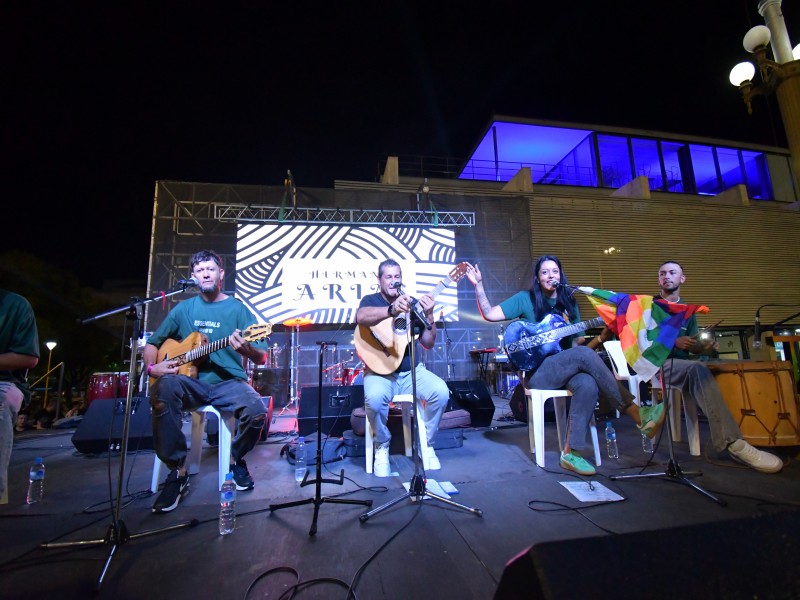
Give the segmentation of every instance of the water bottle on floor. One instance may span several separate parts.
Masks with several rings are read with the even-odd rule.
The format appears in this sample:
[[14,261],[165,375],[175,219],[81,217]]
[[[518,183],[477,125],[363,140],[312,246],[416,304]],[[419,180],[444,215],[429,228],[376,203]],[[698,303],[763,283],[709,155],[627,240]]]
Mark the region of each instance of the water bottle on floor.
[[30,466],[29,475],[29,483],[26,500],[27,504],[33,504],[41,501],[43,497],[45,470],[45,466],[41,457],[36,457],[35,462]]
[[302,482],[306,473],[306,448],[304,438],[305,437],[299,436],[295,456],[295,478],[297,482]]
[[610,420],[606,422],[606,429],[605,431],[607,447],[607,454],[609,458],[615,459],[619,459],[619,454],[616,435],[616,432]]
[[220,535],[226,535],[234,532],[235,526],[235,510],[236,488],[233,478],[233,472],[228,472],[226,476],[220,491],[220,500],[219,531]]

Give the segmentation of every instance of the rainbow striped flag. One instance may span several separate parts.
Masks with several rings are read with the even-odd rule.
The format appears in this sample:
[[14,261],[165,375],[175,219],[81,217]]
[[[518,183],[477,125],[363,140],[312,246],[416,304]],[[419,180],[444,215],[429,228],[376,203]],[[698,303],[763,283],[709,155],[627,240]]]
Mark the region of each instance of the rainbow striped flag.
[[586,287],[577,287],[580,291],[588,295],[589,301],[612,332],[619,337],[628,364],[646,381],[651,379],[668,357],[680,332],[682,326],[694,313],[709,313],[707,306],[675,303],[649,295],[633,295]]

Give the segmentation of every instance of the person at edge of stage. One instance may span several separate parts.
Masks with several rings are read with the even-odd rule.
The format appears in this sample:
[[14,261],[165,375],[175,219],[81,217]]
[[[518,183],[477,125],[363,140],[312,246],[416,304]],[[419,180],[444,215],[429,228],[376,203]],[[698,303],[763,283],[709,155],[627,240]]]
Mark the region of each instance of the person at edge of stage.
[[[596,351],[597,347],[612,334],[605,327],[601,334],[586,342],[584,332],[563,338],[560,343],[561,350],[546,356],[536,369],[525,374],[525,383],[529,388],[546,389],[567,389],[572,392],[566,438],[560,458],[560,467],[584,475],[595,475],[596,469],[579,454],[585,447],[588,430],[599,396],[608,402],[612,408],[631,417],[641,432],[651,438],[655,436],[663,424],[666,416],[662,402],[651,407],[640,407],[633,402],[633,396],[621,385]],[[558,284],[569,284],[558,257],[544,254],[538,258],[534,266],[531,288],[517,293],[494,306],[490,304],[483,286],[481,273],[477,264],[468,266],[466,276],[474,286],[479,310],[485,320],[495,322],[520,318],[534,324],[540,323],[549,313],[561,316],[567,323],[580,323],[580,313],[574,297],[571,293],[559,291]]]
[[[766,473],[777,473],[783,468],[783,461],[773,454],[757,449],[744,440],[740,429],[727,406],[714,376],[705,364],[696,358],[718,350],[718,344],[711,339],[698,339],[699,330],[696,318],[693,314],[684,324],[672,350],[662,367],[665,385],[679,389],[684,397],[695,401],[708,419],[712,446],[719,453],[726,451],[735,460],[758,471]],[[680,289],[686,278],[681,264],[673,260],[667,260],[659,266],[658,278],[661,298],[670,302],[681,303]]]
[[[153,444],[158,458],[165,463],[169,471],[161,492],[152,507],[153,514],[173,511],[188,491],[189,479],[186,466],[187,444],[182,428],[182,412],[210,404],[219,410],[233,412],[237,420],[237,432],[232,441],[231,452],[232,470],[237,491],[253,490],[254,483],[244,459],[245,455],[255,447],[265,423],[266,409],[259,394],[248,384],[244,366],[247,359],[258,365],[265,364],[266,352],[261,341],[251,343],[243,337],[242,331],[256,323],[255,317],[240,301],[222,292],[224,273],[222,259],[212,250],[201,250],[192,256],[190,263],[191,273],[198,281],[199,294],[177,304],[150,337],[143,351],[143,361],[151,378],[150,399],[152,410]],[[179,342],[196,332],[206,335],[209,343],[228,337],[228,345],[211,353],[196,363],[197,377],[180,374],[177,361],[169,359],[159,360],[159,347],[168,339]]]
[[[420,343],[426,349],[433,348],[437,333],[436,325],[433,317],[434,299],[427,293],[416,301],[427,323],[431,325],[429,330],[418,318],[412,319],[416,327],[414,333],[419,339],[408,344],[398,367],[388,374],[378,374],[362,355],[365,365],[363,380],[366,416],[374,433],[375,446],[373,472],[378,477],[390,476],[389,449],[391,436],[388,426],[389,403],[396,394],[412,394],[411,343]],[[356,314],[356,324],[368,328],[412,310],[413,298],[402,291],[402,273],[400,265],[394,259],[386,259],[378,265],[378,292],[363,297]],[[422,412],[427,438],[427,455],[422,457],[426,470],[436,470],[442,468],[433,447],[434,439],[443,413],[449,399],[450,391],[443,379],[426,369],[419,352],[415,352],[416,363],[413,367],[418,401],[423,404]]]
[[27,380],[28,370],[37,366],[40,358],[38,333],[35,314],[31,304],[24,296],[8,291],[0,289],[0,504],[8,503],[8,491],[7,474],[13,446],[15,427],[18,413],[31,402],[31,392]]

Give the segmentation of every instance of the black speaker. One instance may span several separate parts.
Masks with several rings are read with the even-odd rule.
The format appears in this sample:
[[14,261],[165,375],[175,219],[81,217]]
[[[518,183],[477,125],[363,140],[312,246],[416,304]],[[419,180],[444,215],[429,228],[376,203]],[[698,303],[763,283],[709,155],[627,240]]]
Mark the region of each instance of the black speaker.
[[[800,588],[800,562],[796,558],[800,549],[800,538],[794,533],[800,530],[800,511],[744,518],[737,520],[660,530],[611,535],[536,544],[507,562],[493,600],[612,597],[660,599],[691,598],[794,598]],[[575,576],[575,560],[580,560],[580,576]],[[614,568],[602,557],[613,557]],[[648,575],[643,576],[642,565],[647,565]],[[651,570],[653,565],[663,565],[661,569]]]
[[[81,453],[94,454],[120,450],[124,423],[126,398],[117,398],[113,399],[96,399],[89,406],[72,437],[73,446]],[[148,396],[134,396],[132,404],[128,435],[128,452],[145,449],[153,449],[151,410]]]
[[281,408],[288,403],[289,387],[288,369],[258,367],[253,370],[253,381],[252,386],[262,397],[267,396],[272,396],[274,405]]
[[[512,394],[509,404],[512,414],[516,420],[528,424],[527,397],[522,383],[516,385]],[[544,416],[545,422],[556,422],[555,415],[554,402],[551,401],[544,404]],[[566,409],[568,414],[571,403],[571,397],[566,397]]]
[[[334,437],[341,437],[345,430],[351,429],[350,417],[353,409],[364,406],[364,394],[363,385],[355,385],[351,386],[322,386],[322,433]],[[298,414],[298,435],[307,436],[317,431],[317,425],[319,394],[320,387],[316,386],[308,386],[301,389]]]
[[491,424],[494,414],[495,406],[488,388],[485,382],[481,380],[459,380],[457,381],[448,381],[447,384],[450,390],[450,403],[447,410],[464,409],[470,413],[472,427],[485,427]]

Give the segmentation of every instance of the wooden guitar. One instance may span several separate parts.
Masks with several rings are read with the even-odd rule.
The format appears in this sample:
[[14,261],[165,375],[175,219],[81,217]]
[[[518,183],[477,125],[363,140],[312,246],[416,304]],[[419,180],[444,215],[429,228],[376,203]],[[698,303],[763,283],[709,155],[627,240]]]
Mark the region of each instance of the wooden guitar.
[[[202,364],[202,359],[212,353],[228,346],[230,342],[230,336],[209,343],[207,335],[199,332],[193,332],[180,342],[172,339],[165,340],[159,348],[157,355],[157,363],[166,360],[173,360],[178,361],[178,374],[186,375],[195,378],[197,377],[197,364]],[[264,339],[272,334],[272,324],[257,324],[247,327],[241,334],[246,341],[252,342]],[[152,386],[157,378],[150,377],[150,385]]]
[[605,324],[601,317],[569,325],[561,316],[554,314],[549,314],[537,324],[521,320],[513,321],[506,327],[504,334],[504,341],[509,359],[517,369],[526,371],[535,370],[546,357],[561,351],[559,340],[575,333]]
[[[392,373],[400,366],[408,344],[408,338],[407,333],[410,319],[408,313],[403,313],[385,319],[375,325],[370,327],[359,325],[355,328],[354,342],[358,355],[371,371],[383,375]],[[447,276],[438,283],[429,295],[434,298],[451,284],[460,280],[467,271],[468,266],[467,262],[462,262],[452,269]]]

